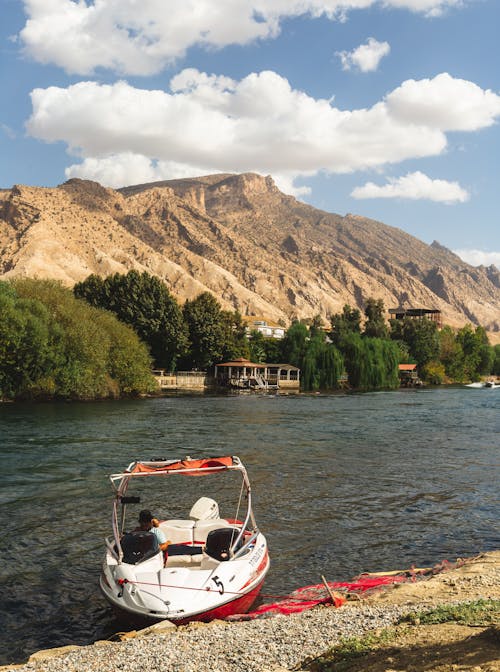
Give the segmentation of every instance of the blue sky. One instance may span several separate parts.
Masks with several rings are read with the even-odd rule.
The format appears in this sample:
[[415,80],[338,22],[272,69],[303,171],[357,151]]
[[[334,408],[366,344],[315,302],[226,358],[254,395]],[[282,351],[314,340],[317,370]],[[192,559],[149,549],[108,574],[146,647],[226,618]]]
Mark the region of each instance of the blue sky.
[[112,188],[142,182],[212,173],[253,171],[272,175],[281,189],[329,212],[362,214],[402,229],[428,243],[437,240],[473,264],[500,264],[500,231],[498,209],[500,138],[500,44],[496,34],[500,21],[499,0],[85,0],[0,0],[0,86],[3,93],[0,109],[0,187],[19,183],[52,187],[71,177],[94,179]]

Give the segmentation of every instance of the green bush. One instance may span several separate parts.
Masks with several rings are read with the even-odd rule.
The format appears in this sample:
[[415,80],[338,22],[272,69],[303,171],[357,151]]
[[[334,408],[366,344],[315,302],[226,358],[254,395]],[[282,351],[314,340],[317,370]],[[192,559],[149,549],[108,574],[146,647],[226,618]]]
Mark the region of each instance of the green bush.
[[0,394],[7,398],[47,398],[91,399],[130,394],[138,394],[155,390],[155,382],[150,373],[151,363],[146,346],[140,342],[136,334],[107,312],[92,307],[83,301],[77,300],[70,291],[57,282],[24,279],[0,284],[0,306],[2,317],[0,324]]

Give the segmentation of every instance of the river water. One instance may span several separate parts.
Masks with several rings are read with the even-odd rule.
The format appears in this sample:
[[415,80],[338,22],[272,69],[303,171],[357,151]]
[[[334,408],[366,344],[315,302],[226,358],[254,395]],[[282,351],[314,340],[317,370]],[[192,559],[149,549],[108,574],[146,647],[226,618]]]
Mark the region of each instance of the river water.
[[34,650],[72,643],[86,644],[124,628],[116,622],[98,590],[97,582],[103,550],[103,538],[109,534],[111,491],[107,475],[121,470],[136,458],[237,454],[246,465],[252,482],[256,519],[269,541],[272,564],[263,592],[283,595],[300,586],[319,582],[322,573],[330,580],[346,580],[361,572],[430,565],[500,547],[498,483],[500,448],[500,391],[461,388],[437,389],[358,394],[269,396],[254,395],[173,397],[132,401],[68,404],[0,404],[0,498],[2,529],[0,540],[0,664],[25,660]]

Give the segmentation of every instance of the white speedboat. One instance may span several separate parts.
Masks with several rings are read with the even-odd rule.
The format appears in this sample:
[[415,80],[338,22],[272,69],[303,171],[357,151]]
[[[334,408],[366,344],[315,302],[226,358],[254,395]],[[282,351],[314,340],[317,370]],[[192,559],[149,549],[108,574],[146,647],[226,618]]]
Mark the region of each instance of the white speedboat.
[[484,383],[484,385],[485,387],[491,389],[495,389],[500,387],[500,384],[492,380],[489,380]]
[[[251,488],[246,470],[239,458],[231,456],[199,459],[135,461],[123,472],[109,476],[115,492],[112,516],[113,535],[106,540],[107,547],[100,579],[100,587],[105,597],[118,613],[152,622],[167,619],[177,624],[198,620],[206,621],[248,611],[258,596],[270,565],[266,539],[257,527],[252,508]],[[220,518],[218,501],[205,496],[197,499],[186,518],[161,520],[159,526],[170,543],[165,555],[159,547],[157,535],[140,529],[127,532],[127,513],[141,498],[128,494],[129,485],[140,485],[144,493],[144,478],[148,485],[167,486],[171,492],[171,478],[180,479],[190,476],[201,476],[203,480],[195,479],[197,485],[228,473],[236,471],[241,483],[232,518]],[[238,513],[244,499],[246,511]]]

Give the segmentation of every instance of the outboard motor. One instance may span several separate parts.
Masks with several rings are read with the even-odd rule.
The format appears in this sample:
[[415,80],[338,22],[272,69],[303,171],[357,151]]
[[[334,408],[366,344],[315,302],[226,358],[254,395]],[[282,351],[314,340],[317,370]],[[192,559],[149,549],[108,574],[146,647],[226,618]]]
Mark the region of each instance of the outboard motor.
[[[205,550],[206,554],[218,561],[225,561],[230,559],[230,552],[231,548],[239,534],[239,530],[235,528],[219,528],[209,532],[207,536]],[[243,545],[243,540],[241,539],[237,546],[238,547],[232,550],[235,552]]]
[[191,510],[189,516],[191,520],[211,520],[220,518],[219,511],[219,507],[216,501],[207,497],[201,497],[196,501]]

